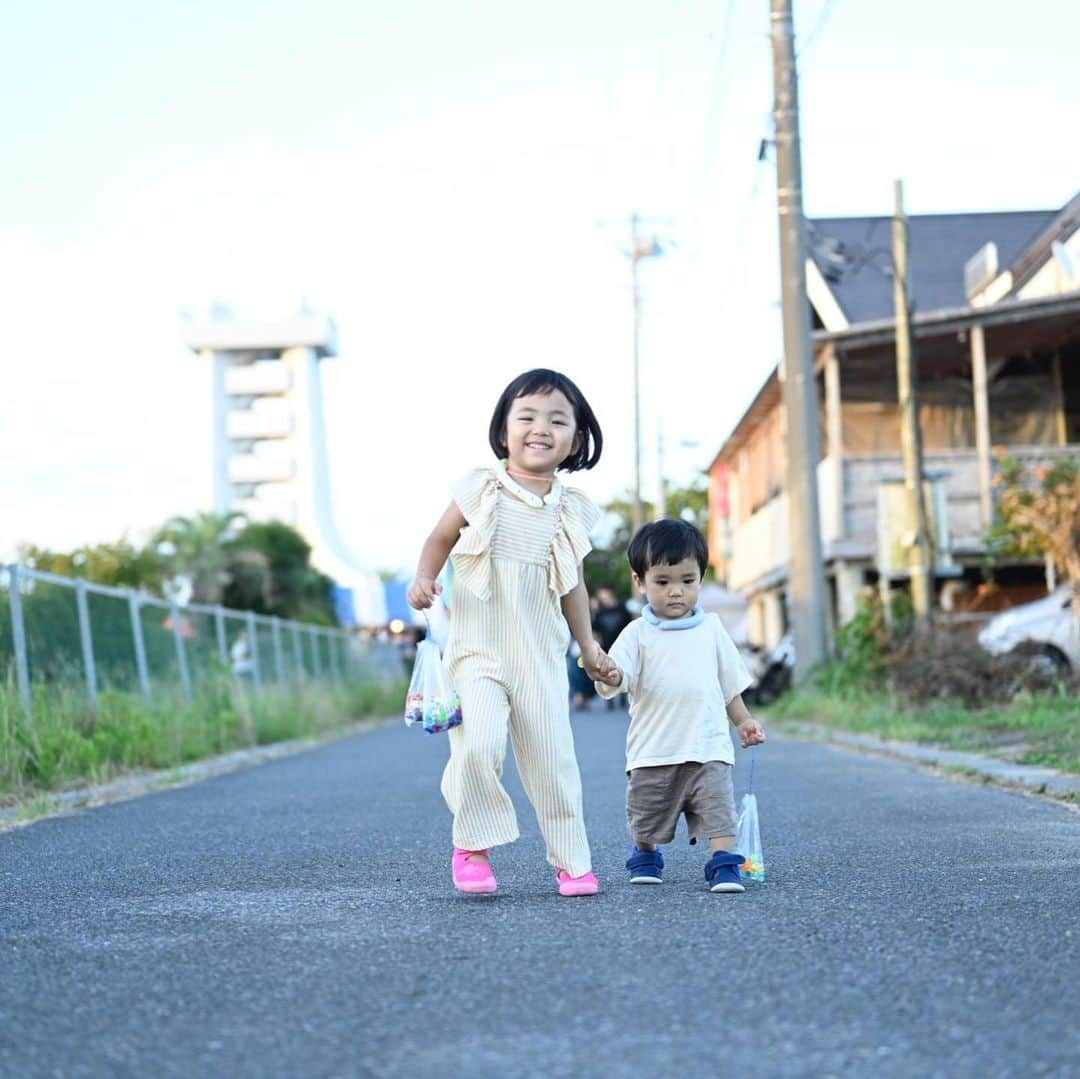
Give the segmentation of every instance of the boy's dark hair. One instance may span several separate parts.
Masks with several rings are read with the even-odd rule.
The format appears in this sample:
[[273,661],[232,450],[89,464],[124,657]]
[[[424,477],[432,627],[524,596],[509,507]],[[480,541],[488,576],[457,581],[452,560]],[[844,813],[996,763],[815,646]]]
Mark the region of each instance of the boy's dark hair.
[[641,527],[631,540],[627,552],[631,567],[638,578],[643,579],[648,569],[657,565],[673,565],[687,558],[695,558],[703,578],[708,567],[708,549],[705,537],[695,526],[680,519],[664,518]]
[[572,471],[592,468],[599,462],[603,443],[601,428],[589,404],[580,390],[567,376],[550,369],[533,369],[518,376],[505,389],[497,402],[489,427],[489,444],[499,460],[509,457],[506,442],[506,420],[513,401],[520,397],[540,393],[562,392],[572,406],[580,444],[578,449],[560,463],[557,468]]

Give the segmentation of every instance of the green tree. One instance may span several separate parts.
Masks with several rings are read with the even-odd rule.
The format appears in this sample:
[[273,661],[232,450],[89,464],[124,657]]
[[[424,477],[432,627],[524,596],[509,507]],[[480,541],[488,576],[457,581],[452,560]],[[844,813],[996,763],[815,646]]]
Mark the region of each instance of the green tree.
[[1010,456],[1001,453],[995,483],[998,488],[998,520],[989,540],[989,547],[1017,557],[1048,557],[1071,586],[1073,610],[1080,619],[1080,464],[1065,458],[1034,470],[1030,477],[1022,463]]
[[244,521],[243,515],[200,512],[192,516],[175,516],[164,523],[150,542],[156,550],[163,555],[174,576],[185,576],[191,581],[193,602],[213,605],[221,602],[230,577],[229,564],[232,543]]
[[[604,586],[612,588],[623,601],[632,595],[632,583],[626,553],[632,533],[633,506],[632,493],[627,493],[603,505],[609,527],[608,534],[601,539],[587,557],[585,566],[587,582],[591,593]],[[674,489],[666,493],[666,516],[684,519],[708,535],[708,480],[703,474],[686,487]],[[646,521],[652,520],[655,512],[655,504],[643,500],[642,511]],[[711,568],[706,574],[711,577]]]
[[227,606],[283,617],[328,624],[336,623],[331,596],[333,580],[310,565],[311,547],[295,528],[279,521],[249,523],[227,546],[227,580],[224,590],[224,601]]
[[160,593],[170,570],[166,561],[153,546],[137,547],[125,536],[116,542],[81,546],[70,552],[57,552],[31,544],[21,545],[18,549],[18,559],[30,567],[68,577],[81,578],[94,583]]

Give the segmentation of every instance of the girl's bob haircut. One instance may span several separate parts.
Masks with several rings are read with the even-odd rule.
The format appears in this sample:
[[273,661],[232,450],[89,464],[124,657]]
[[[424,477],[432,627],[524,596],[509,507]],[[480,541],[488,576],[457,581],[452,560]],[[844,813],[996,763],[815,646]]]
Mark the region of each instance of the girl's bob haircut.
[[550,369],[533,369],[518,376],[505,389],[497,402],[489,427],[489,444],[498,459],[508,458],[506,442],[506,421],[513,401],[520,397],[559,391],[567,398],[573,408],[578,442],[576,449],[556,467],[569,472],[593,468],[600,459],[603,442],[601,428],[587,400],[573,381],[563,374]]

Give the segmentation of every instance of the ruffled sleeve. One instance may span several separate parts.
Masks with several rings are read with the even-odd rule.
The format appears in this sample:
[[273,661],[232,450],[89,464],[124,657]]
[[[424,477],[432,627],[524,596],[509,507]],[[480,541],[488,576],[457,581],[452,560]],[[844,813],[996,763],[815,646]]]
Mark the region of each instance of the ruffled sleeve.
[[497,481],[491,469],[482,468],[471,471],[455,485],[452,492],[454,500],[468,523],[451,552],[457,583],[467,588],[483,601],[490,598],[491,569],[490,564],[492,542],[496,523]]
[[600,519],[602,510],[582,492],[574,488],[565,488],[559,509],[560,519],[553,543],[552,557],[549,566],[549,585],[556,594],[561,597],[573,589],[578,581],[578,567],[592,548],[589,535]]

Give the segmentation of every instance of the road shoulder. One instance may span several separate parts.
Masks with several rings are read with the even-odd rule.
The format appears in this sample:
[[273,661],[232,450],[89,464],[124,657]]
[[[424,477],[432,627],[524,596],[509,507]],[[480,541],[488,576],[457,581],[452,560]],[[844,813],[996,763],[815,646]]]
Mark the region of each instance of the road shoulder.
[[20,803],[0,811],[0,832],[34,823],[40,820],[102,805],[130,800],[160,791],[181,787],[300,753],[312,748],[358,734],[373,731],[395,721],[395,717],[385,718],[366,718],[317,736],[309,736],[238,750],[175,768],[134,773],[104,784],[53,791],[42,791]]
[[836,744],[845,748],[909,761],[952,778],[993,784],[1024,793],[1050,799],[1080,811],[1080,777],[1046,767],[1018,764],[971,752],[950,749],[942,746],[913,743],[880,738],[867,734],[851,732],[819,723],[774,718],[771,725],[780,732],[795,737]]

